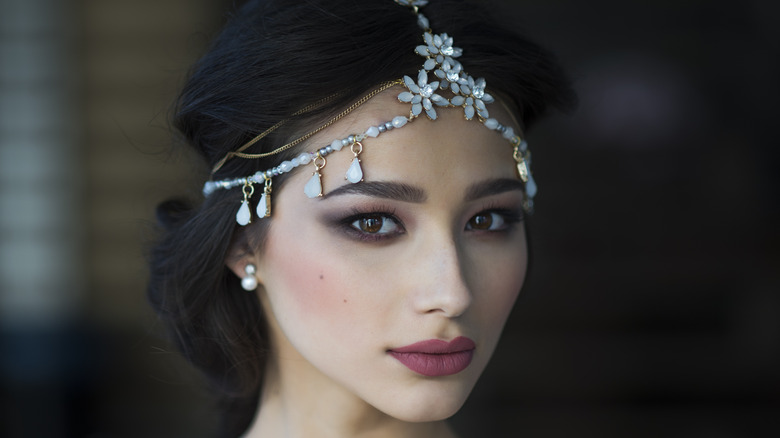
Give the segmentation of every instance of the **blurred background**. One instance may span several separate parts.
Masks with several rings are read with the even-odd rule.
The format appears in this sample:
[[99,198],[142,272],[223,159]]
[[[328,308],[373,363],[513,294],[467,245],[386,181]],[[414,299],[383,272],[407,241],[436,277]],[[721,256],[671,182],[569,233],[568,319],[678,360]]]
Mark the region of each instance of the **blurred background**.
[[[780,94],[780,7],[770,0],[726,1],[506,0],[496,5],[518,16],[517,25],[559,55],[582,99],[576,114],[548,118],[529,133],[540,192],[531,224],[533,270],[494,358],[470,400],[452,422],[467,436],[586,437],[752,437],[780,431],[780,158],[775,128]],[[202,181],[193,178],[194,159],[172,145],[166,113],[188,69],[223,22],[230,0],[0,0],[0,437],[209,437],[216,426],[213,402],[199,379],[167,345],[145,300],[145,245],[153,236],[154,205],[172,195],[196,194]]]

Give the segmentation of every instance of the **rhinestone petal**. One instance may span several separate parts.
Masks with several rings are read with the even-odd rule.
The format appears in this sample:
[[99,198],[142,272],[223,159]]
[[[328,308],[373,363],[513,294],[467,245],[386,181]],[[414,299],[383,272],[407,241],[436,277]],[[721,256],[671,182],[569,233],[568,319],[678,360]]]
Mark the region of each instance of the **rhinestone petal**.
[[404,82],[407,88],[413,93],[419,93],[420,89],[419,88],[413,79],[406,75],[404,77]]
[[420,88],[425,87],[426,84],[427,86],[427,71],[423,69],[418,72],[418,79],[417,83]]
[[465,112],[465,116],[467,120],[471,120],[473,117],[475,113],[474,107],[469,105],[470,106],[466,106],[464,112]]

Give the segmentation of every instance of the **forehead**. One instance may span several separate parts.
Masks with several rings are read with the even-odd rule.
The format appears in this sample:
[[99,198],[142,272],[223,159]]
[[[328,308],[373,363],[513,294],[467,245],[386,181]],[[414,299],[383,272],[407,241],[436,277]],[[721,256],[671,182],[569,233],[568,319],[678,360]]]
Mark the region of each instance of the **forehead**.
[[[511,144],[498,133],[485,127],[475,119],[466,121],[461,107],[449,108],[437,108],[438,120],[432,121],[422,115],[404,126],[381,134],[375,138],[368,137],[363,142],[362,152],[359,157],[366,181],[399,181],[427,188],[434,188],[444,183],[464,186],[478,180],[493,178],[515,178],[515,169]],[[317,134],[307,141],[304,150],[311,150],[328,145],[335,139],[365,132],[367,128],[388,122],[395,116],[408,116],[410,105],[397,101],[397,94],[403,89],[394,87],[379,94],[350,114]],[[327,156],[327,166],[322,170],[324,194],[342,185],[351,184],[345,180],[344,175],[355,155],[346,146],[342,151]],[[496,102],[489,106],[490,115],[510,127],[512,117]],[[290,186],[301,186],[311,177],[313,169],[309,166],[291,176]]]

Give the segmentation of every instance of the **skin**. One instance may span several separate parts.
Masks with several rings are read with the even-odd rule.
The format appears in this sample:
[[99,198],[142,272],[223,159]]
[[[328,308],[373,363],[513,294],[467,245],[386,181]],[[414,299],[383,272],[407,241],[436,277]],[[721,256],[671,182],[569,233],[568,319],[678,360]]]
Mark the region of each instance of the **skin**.
[[[310,200],[302,192],[314,169],[311,164],[295,171],[288,181],[273,193],[273,216],[265,246],[228,263],[240,278],[248,262],[257,265],[258,293],[269,322],[272,347],[260,407],[246,437],[404,437],[455,436],[444,421],[462,406],[488,361],[526,276],[527,252],[521,206],[523,194],[517,179],[510,143],[474,120],[466,122],[461,109],[438,109],[439,120],[431,122],[423,116],[401,128],[364,141],[360,156],[365,182],[352,185],[343,178],[354,156],[347,148],[329,156],[322,172],[325,197]],[[409,370],[386,351],[428,339],[450,340],[465,335],[476,342],[473,360],[465,370],[450,376],[426,377]],[[307,150],[408,112],[408,105],[396,101],[397,89],[391,89],[377,96],[356,111],[309,140]],[[404,184],[412,188],[403,199],[381,190],[377,193],[360,192],[375,183]],[[513,119],[497,105],[491,105],[491,115],[506,123]]]

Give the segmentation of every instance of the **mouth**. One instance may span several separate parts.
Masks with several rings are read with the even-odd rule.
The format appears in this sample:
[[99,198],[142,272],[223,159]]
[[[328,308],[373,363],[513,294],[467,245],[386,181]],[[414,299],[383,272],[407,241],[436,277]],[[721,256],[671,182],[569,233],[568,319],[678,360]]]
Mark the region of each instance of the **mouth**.
[[466,337],[458,337],[449,342],[433,339],[419,342],[403,347],[387,350],[389,354],[412,371],[428,377],[436,377],[456,374],[466,369],[471,362],[475,348],[474,341]]

